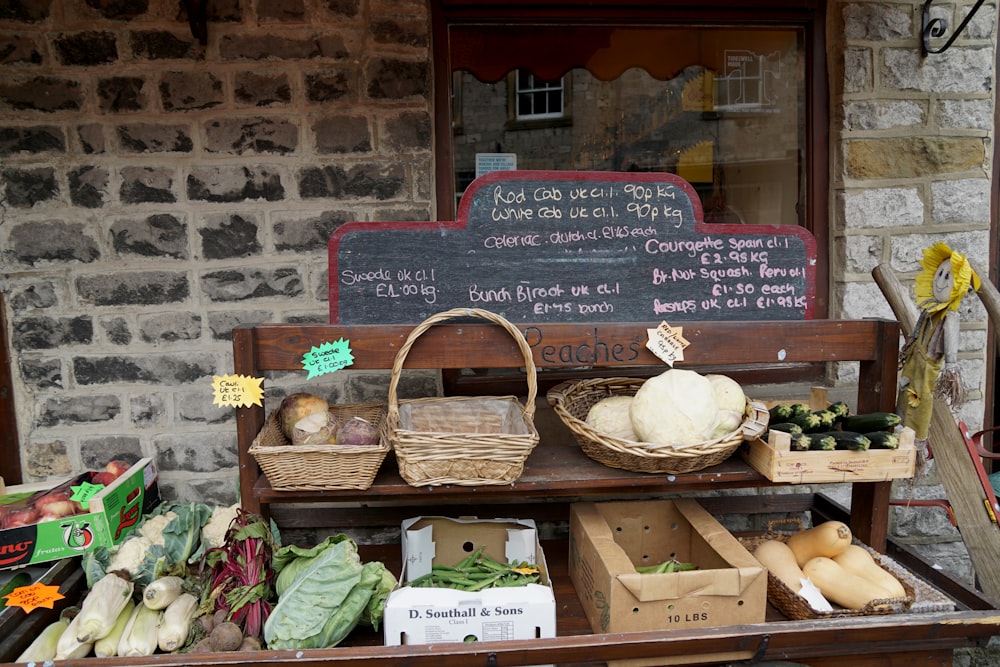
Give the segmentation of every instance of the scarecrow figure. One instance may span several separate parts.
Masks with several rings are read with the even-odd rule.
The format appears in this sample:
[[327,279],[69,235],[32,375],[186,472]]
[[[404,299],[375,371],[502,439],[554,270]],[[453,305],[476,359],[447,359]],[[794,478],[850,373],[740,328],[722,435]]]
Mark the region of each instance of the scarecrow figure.
[[980,280],[963,254],[952,251],[945,243],[938,242],[925,250],[920,264],[923,270],[915,279],[915,292],[919,315],[916,326],[907,338],[901,351],[901,387],[899,402],[905,424],[914,430],[917,440],[926,440],[934,397],[941,397],[954,407],[964,402],[965,392],[957,361],[960,330],[958,308],[963,297],[971,289],[978,291],[981,285]]

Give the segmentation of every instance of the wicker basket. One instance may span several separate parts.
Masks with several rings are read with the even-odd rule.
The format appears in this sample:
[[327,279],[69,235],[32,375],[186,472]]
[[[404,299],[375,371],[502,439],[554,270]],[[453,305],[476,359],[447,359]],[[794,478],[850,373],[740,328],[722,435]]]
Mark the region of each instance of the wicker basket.
[[[413,329],[395,357],[388,393],[387,427],[388,439],[395,452],[401,477],[411,486],[454,485],[476,486],[508,484],[521,476],[525,460],[540,439],[533,421],[537,383],[536,371],[529,346],[520,331],[498,314],[479,309],[458,308],[433,315]],[[413,343],[435,323],[458,317],[476,317],[501,325],[515,340],[524,358],[529,391],[524,406],[513,396],[491,397],[443,397],[397,400],[397,388],[405,359]]]
[[368,489],[390,449],[385,431],[386,407],[381,404],[341,404],[330,406],[330,413],[341,419],[361,417],[376,425],[380,432],[379,442],[376,446],[316,445],[292,445],[281,430],[277,410],[272,411],[261,431],[254,440],[249,450],[267,477],[272,488],[276,490],[309,490]]
[[759,437],[767,428],[768,412],[764,404],[748,400],[744,420],[740,428],[719,438],[686,447],[629,441],[599,432],[586,424],[586,418],[591,407],[603,399],[612,396],[634,395],[645,380],[630,378],[602,378],[563,383],[549,390],[546,399],[573,434],[585,455],[607,466],[637,472],[675,474],[692,472],[718,464],[730,457],[744,441]]
[[[916,581],[912,576],[898,569],[894,570],[887,568],[881,559],[881,555],[855,539],[854,543],[867,549],[877,564],[898,579],[907,595],[905,598],[896,598],[872,601],[862,609],[846,609],[835,607],[833,611],[825,612],[814,610],[804,598],[791,590],[786,584],[769,572],[767,589],[768,601],[790,620],[805,620],[861,616],[875,616],[906,612],[910,609],[916,597],[914,585]],[[802,523],[797,519],[789,519],[769,522],[767,531],[761,536],[750,538],[738,538],[741,544],[752,553],[759,544],[767,540],[787,541],[789,535],[775,530],[775,525],[782,524],[798,525],[796,530],[802,530]]]

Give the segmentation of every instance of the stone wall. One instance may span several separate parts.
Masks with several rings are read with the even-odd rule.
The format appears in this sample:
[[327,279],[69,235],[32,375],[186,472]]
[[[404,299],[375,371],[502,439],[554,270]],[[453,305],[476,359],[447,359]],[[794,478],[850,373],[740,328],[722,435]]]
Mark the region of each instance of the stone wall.
[[[997,184],[992,168],[995,135],[997,6],[985,3],[953,45],[945,53],[920,56],[921,3],[835,2],[829,6],[828,49],[831,77],[831,194],[832,264],[831,316],[853,318],[893,315],[870,274],[875,265],[886,264],[907,284],[918,272],[922,250],[938,240],[967,255],[982,272],[988,271],[992,239],[990,231],[990,194]],[[969,581],[974,577],[961,537],[940,509],[895,509],[891,531],[935,563]],[[971,398],[956,414],[975,428],[983,424],[987,333],[986,314],[978,297],[964,298],[961,312],[960,368]],[[901,498],[945,498],[932,462],[915,483],[897,484],[893,494]],[[949,37],[974,4],[961,2],[933,7],[931,16],[947,19]]]
[[[242,322],[327,322],[327,239],[338,225],[351,220],[428,220],[432,197],[429,28],[422,0],[212,0],[205,47],[193,37],[177,0],[86,1],[20,0],[0,6],[0,263],[10,322],[22,464],[27,479],[34,480],[97,465],[112,457],[156,456],[168,497],[233,499],[237,488],[233,409],[213,406],[212,377],[232,372],[230,330]],[[348,400],[366,399],[364,382],[330,388]]]

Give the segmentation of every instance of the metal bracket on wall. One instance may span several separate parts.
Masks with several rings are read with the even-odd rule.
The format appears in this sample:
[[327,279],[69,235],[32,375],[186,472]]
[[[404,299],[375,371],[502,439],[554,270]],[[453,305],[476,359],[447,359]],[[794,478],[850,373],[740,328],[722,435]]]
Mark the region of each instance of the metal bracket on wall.
[[922,56],[925,57],[930,54],[939,54],[948,49],[969,23],[983,4],[985,0],[978,0],[951,36],[943,45],[936,48],[931,48],[930,43],[931,38],[939,38],[943,36],[948,27],[947,20],[942,18],[930,18],[930,10],[933,0],[926,0],[923,6],[922,19]]

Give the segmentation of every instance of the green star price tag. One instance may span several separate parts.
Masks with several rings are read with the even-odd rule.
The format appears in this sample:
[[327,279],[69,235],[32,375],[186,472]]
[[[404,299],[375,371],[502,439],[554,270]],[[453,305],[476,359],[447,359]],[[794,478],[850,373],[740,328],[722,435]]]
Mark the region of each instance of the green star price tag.
[[307,379],[336,371],[353,364],[354,359],[349,346],[349,341],[342,338],[337,341],[324,343],[318,347],[314,347],[303,356],[302,365],[308,372]]

